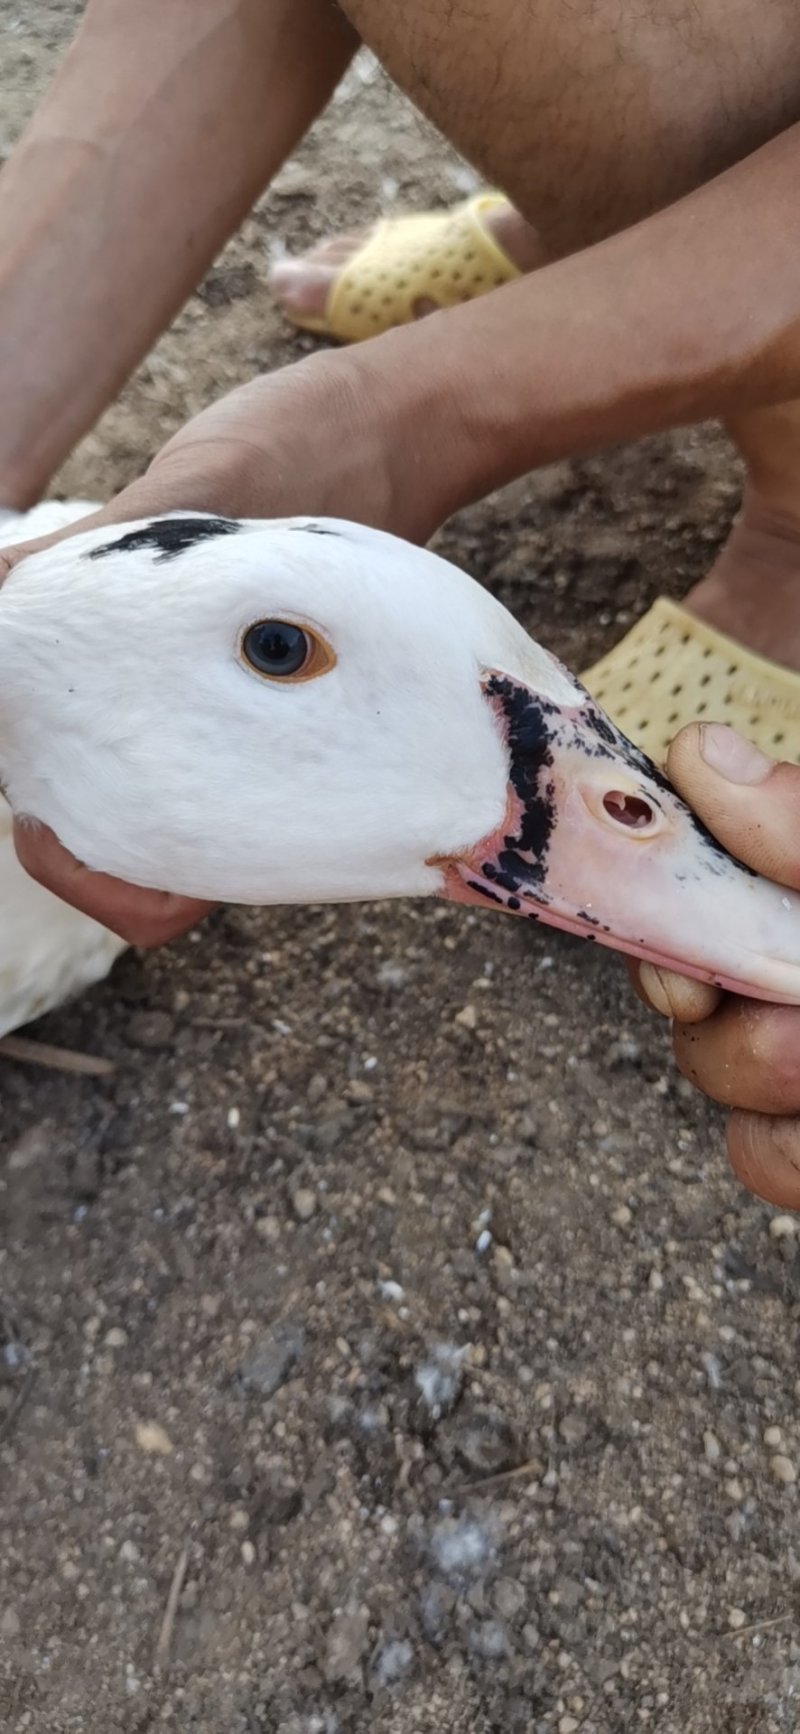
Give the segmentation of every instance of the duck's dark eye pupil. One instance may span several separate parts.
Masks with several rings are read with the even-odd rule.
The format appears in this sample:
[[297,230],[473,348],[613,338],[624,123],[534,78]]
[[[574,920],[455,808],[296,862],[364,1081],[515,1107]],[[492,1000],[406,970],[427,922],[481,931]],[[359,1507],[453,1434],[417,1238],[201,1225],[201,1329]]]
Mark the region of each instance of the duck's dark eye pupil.
[[255,669],[272,677],[292,676],[301,670],[308,657],[309,643],[307,636],[302,629],[288,622],[270,620],[257,623],[248,630],[243,641],[243,651],[246,658]]

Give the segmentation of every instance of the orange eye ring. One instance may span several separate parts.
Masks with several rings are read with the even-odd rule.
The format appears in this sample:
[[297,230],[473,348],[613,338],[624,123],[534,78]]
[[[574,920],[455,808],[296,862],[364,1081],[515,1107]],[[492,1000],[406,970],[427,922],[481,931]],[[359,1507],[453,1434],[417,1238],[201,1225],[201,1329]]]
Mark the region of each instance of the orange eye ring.
[[331,647],[316,630],[304,624],[283,619],[267,618],[253,623],[242,632],[239,647],[240,658],[251,671],[274,684],[295,684],[313,679],[329,671],[335,665],[336,657]]

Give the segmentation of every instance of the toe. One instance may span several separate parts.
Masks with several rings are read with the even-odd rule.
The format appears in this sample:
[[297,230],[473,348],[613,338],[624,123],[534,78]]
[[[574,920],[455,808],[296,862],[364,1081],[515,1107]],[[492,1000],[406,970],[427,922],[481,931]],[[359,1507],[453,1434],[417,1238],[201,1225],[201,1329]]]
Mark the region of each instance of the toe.
[[331,289],[336,280],[338,269],[331,265],[316,264],[308,260],[284,260],[274,265],[269,276],[270,287],[277,303],[290,315],[298,317],[324,317]]
[[269,284],[276,301],[290,316],[318,318],[324,317],[332,288],[345,265],[366,239],[363,234],[345,234],[329,237],[307,253],[295,259],[283,259],[275,262],[269,272]]

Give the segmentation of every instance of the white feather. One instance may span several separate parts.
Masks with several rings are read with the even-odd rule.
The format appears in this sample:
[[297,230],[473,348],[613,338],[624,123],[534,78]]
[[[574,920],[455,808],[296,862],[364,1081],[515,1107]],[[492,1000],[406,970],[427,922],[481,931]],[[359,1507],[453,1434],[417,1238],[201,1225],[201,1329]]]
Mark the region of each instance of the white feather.
[[[33,881],[20,866],[13,846],[11,809],[0,794],[0,1036],[38,1016],[103,977],[124,947],[123,942],[93,921],[63,903]],[[0,542],[5,545],[52,532],[94,510],[90,502],[68,502],[47,502],[26,514],[3,512],[0,516]]]

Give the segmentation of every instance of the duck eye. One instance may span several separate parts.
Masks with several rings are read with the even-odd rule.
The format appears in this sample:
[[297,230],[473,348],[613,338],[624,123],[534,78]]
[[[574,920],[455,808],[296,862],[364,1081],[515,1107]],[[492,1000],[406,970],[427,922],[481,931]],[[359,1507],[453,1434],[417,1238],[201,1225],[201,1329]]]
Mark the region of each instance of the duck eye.
[[310,658],[312,646],[308,634],[301,628],[289,622],[277,620],[266,620],[255,623],[247,630],[242,640],[242,652],[245,659],[257,672],[276,679],[296,677],[303,671]]
[[255,622],[243,631],[239,643],[239,654],[244,663],[256,673],[272,681],[305,682],[330,671],[336,663],[336,656],[331,645],[314,629],[289,621],[271,618]]

